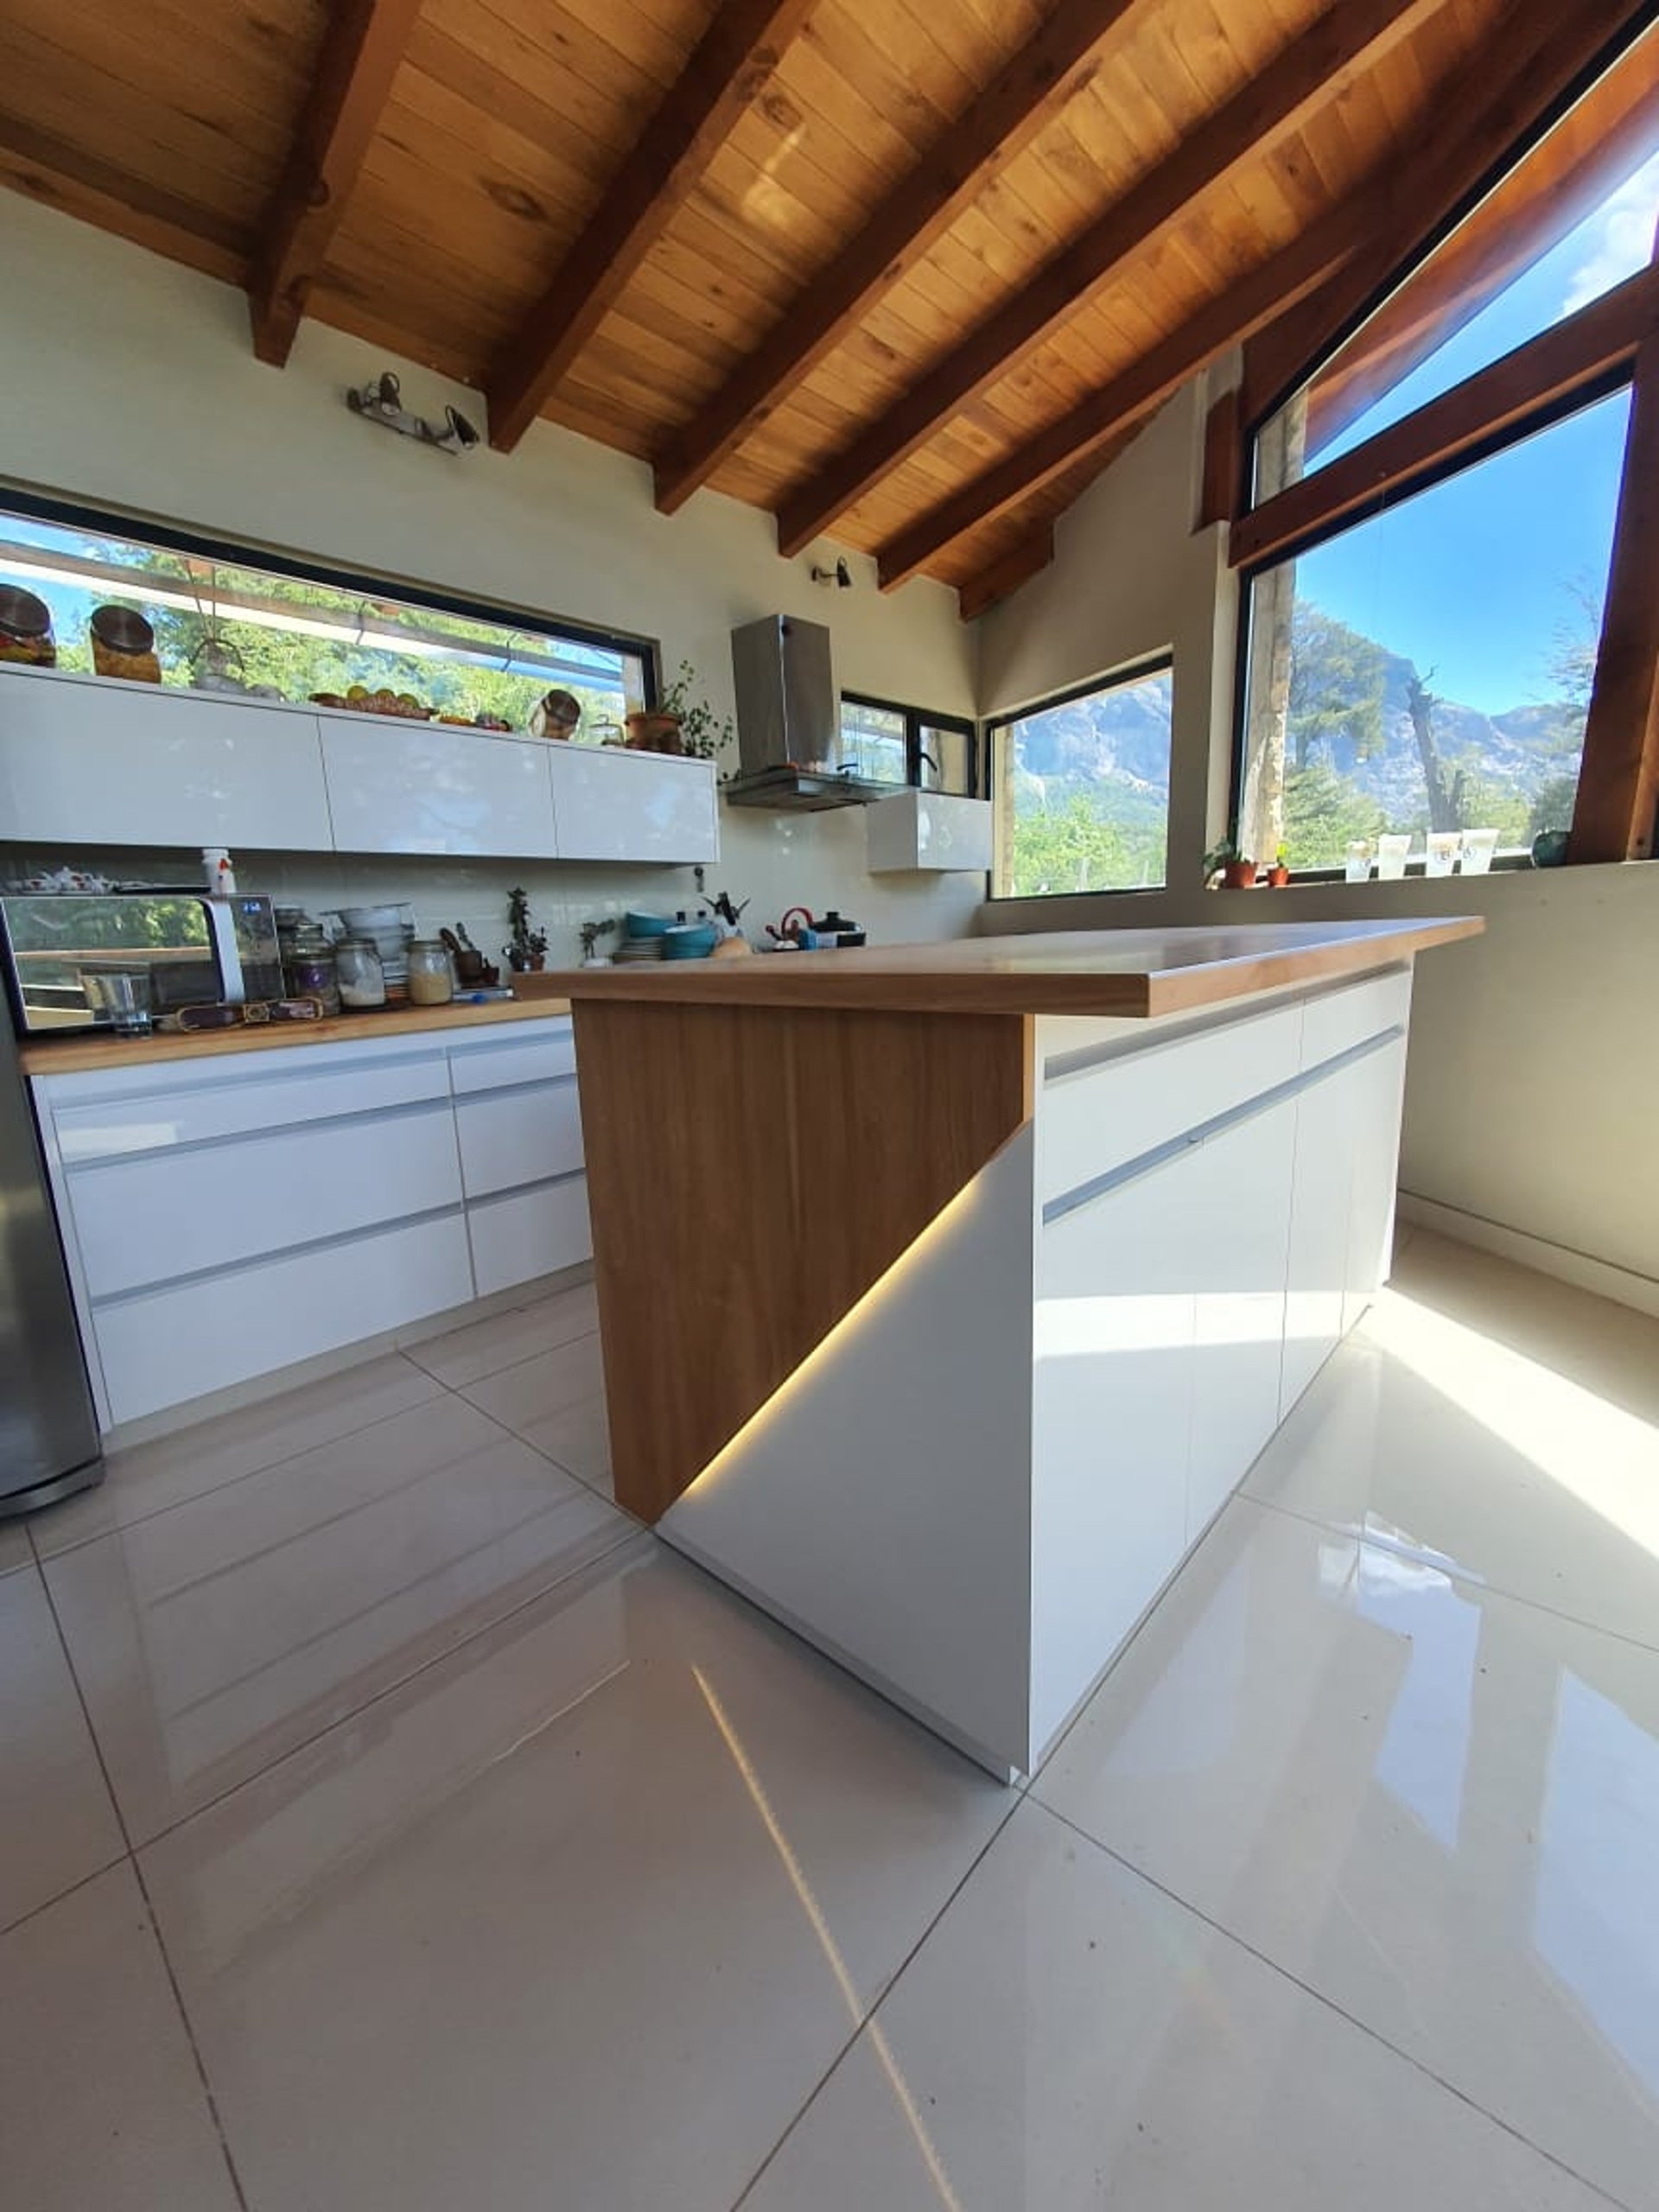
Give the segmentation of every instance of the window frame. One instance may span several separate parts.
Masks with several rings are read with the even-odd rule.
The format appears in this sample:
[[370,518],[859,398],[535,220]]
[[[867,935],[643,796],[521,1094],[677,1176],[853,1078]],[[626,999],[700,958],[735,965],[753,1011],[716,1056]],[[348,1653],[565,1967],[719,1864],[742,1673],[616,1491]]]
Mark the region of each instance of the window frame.
[[[1174,677],[1173,648],[1165,648],[1094,678],[1064,688],[1012,709],[985,717],[982,723],[982,760],[986,795],[994,807],[997,804],[997,741],[1000,734],[1022,721],[1080,700],[1096,697],[1161,674]],[[1168,811],[1166,804],[1164,871],[1160,882],[1083,892],[1066,891],[1032,893],[999,892],[995,864],[988,874],[987,903],[1009,903],[1018,900],[1067,898],[1139,898],[1166,895],[1170,889]],[[1174,756],[1172,699],[1171,772],[1173,779]],[[1003,840],[1001,823],[997,824],[999,853]]]
[[942,729],[964,737],[969,741],[969,788],[966,797],[980,798],[983,775],[982,726],[975,718],[944,713],[863,692],[842,689],[837,694],[838,709],[848,705],[902,716],[905,725],[906,773],[904,781],[888,786],[895,791],[920,787],[922,734],[925,728]]
[[654,711],[664,694],[661,641],[647,635],[601,628],[512,602],[480,599],[406,577],[316,560],[290,550],[218,536],[118,509],[109,509],[39,493],[0,480],[0,519],[9,513],[54,525],[268,573],[348,593],[378,594],[435,613],[534,632],[588,648],[632,657],[641,662],[645,710]]

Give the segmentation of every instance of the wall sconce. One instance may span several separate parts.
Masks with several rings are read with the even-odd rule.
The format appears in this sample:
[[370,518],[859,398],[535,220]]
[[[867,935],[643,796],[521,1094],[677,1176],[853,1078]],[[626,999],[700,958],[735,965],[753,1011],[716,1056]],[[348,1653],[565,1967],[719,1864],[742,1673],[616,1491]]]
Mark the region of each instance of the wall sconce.
[[445,426],[439,429],[431,421],[403,408],[398,378],[389,371],[359,387],[349,389],[345,397],[348,408],[357,415],[443,452],[467,453],[480,443],[480,433],[471,422],[452,405],[445,408]]
[[838,558],[832,571],[815,564],[810,572],[811,580],[814,583],[828,587],[832,585],[841,589],[852,588],[854,581],[845,558]]

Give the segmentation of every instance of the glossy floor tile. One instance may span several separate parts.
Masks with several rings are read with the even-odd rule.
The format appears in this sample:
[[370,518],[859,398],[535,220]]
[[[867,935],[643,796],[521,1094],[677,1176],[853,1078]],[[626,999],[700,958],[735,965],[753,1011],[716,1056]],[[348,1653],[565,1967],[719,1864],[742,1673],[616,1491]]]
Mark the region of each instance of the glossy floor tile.
[[1009,1795],[797,1642],[640,1534],[628,1548],[501,1623],[141,1854],[163,1934],[238,2168],[256,2212],[557,2205],[562,2212],[727,2212],[1009,1809]]
[[[1251,1496],[1659,1649],[1659,1428],[1472,1328],[1390,1293],[1343,1347],[1252,1469],[1245,1487]],[[1659,1324],[1653,1324],[1653,1359],[1659,1367]]]
[[0,1577],[30,1564],[35,1557],[27,1525],[22,1519],[0,1521]]
[[1604,2212],[1606,2201],[1055,1818],[1029,1802],[1021,1806],[744,2202],[747,2212],[1201,2212],[1228,2206],[1262,2212],[1457,2212],[1497,2205],[1541,2212]]
[[0,1937],[0,2193],[19,2212],[236,2212],[236,2192],[138,1885],[130,1865],[123,1863]]
[[1433,1566],[1239,1499],[1186,1567],[1033,1786],[1044,1802],[1569,2167],[1634,2208],[1659,2204],[1659,1653],[1447,1574]]
[[599,1338],[589,1334],[517,1363],[462,1389],[461,1395],[538,1449],[550,1449],[543,1440],[560,1417],[603,1392],[603,1371]]
[[435,1400],[48,1560],[45,1570],[123,1813],[135,1838],[148,1837],[263,1768],[462,1638],[620,1541],[631,1525],[600,1498],[460,1399],[443,1392]]
[[592,1283],[583,1283],[518,1308],[407,1346],[406,1356],[448,1386],[459,1389],[594,1332],[598,1326],[596,1297]]
[[109,1455],[105,1480],[97,1488],[33,1517],[30,1525],[42,1558],[353,1433],[442,1394],[434,1376],[396,1354],[373,1359],[284,1394]]
[[607,1498],[614,1496],[607,1402],[603,1395],[596,1395],[536,1422],[537,1447],[565,1470]]
[[10,1925],[124,1854],[125,1846],[41,1577],[33,1567],[0,1578],[0,1929]]

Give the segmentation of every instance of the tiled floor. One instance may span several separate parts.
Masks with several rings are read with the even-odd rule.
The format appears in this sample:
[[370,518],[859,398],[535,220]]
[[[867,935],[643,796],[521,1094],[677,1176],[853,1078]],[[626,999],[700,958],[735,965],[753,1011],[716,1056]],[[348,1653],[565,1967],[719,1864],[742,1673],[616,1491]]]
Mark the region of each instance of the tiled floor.
[[1659,1325],[1420,1233],[1363,1331],[1342,1350],[1027,1792],[1006,1792],[638,1529],[613,1508],[590,1294],[573,1291],[125,1457],[103,1490],[0,1539],[0,2174],[20,2209],[543,2212],[1072,2212],[1113,2208],[1659,2209]]

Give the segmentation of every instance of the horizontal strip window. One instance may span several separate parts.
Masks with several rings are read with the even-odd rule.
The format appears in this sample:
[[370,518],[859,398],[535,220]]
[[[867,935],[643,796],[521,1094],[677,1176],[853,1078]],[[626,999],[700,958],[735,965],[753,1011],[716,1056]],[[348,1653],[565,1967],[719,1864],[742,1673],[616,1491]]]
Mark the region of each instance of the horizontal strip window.
[[977,797],[982,779],[978,725],[972,720],[862,694],[844,691],[841,694],[840,731],[842,764],[862,779],[903,787],[918,787],[963,796]]

